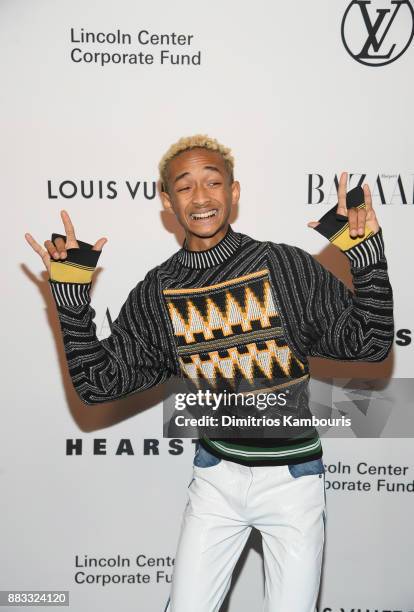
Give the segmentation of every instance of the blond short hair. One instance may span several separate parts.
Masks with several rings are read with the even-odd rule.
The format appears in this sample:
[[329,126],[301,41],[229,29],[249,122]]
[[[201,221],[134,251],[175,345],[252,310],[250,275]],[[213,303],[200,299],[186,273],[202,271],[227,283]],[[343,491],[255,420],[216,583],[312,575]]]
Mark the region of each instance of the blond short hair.
[[216,139],[211,138],[207,135],[198,134],[192,136],[180,138],[176,143],[172,144],[162,158],[159,164],[159,171],[163,190],[167,192],[168,170],[168,163],[179,154],[187,150],[195,148],[205,148],[220,153],[223,158],[232,183],[234,179],[234,158],[231,153],[231,149],[221,144]]

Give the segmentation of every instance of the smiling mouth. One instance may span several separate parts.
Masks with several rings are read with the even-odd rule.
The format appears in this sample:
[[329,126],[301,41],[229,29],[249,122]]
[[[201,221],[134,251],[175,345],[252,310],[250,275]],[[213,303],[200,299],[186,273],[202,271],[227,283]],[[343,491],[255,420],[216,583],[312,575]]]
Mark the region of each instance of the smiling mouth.
[[210,219],[218,214],[218,210],[217,209],[213,209],[203,213],[192,213],[190,214],[190,218],[195,221]]

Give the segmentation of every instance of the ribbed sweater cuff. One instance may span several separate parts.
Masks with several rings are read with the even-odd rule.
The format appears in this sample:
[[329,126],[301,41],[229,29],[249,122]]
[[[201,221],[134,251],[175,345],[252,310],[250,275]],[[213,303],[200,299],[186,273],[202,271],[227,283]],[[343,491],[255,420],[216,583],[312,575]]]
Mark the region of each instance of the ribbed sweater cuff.
[[[349,226],[348,217],[343,215],[337,214],[337,204],[320,218],[319,223],[315,230],[325,237],[342,251],[347,256],[351,263],[351,268],[362,268],[367,266],[376,264],[385,257],[382,232],[381,228],[376,234],[366,226],[364,235],[352,238],[349,233]],[[365,208],[364,197],[364,193],[362,187],[356,187],[348,192],[346,196],[346,205],[348,209],[353,208]]]
[[[78,240],[79,248],[71,248],[67,249],[67,258],[64,260],[51,260],[50,278],[49,281],[53,296],[58,306],[76,307],[85,305],[90,303],[90,290],[92,277],[101,253],[101,251],[94,251],[91,244]],[[53,233],[51,240],[53,241],[57,238],[63,238],[66,242],[66,236],[59,234]]]
[[380,228],[378,232],[357,245],[343,252],[349,259],[351,263],[351,268],[362,268],[370,265],[377,264],[380,260],[385,258],[384,244],[382,232],[382,228]]
[[76,283],[58,282],[51,280],[49,280],[50,287],[57,306],[76,307],[86,305],[90,303],[90,293],[91,283],[86,284]]

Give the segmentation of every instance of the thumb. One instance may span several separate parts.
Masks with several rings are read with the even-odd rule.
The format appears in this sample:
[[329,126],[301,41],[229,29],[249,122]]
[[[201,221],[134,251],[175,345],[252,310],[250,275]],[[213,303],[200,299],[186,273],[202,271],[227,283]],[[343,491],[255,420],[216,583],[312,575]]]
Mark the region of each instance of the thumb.
[[92,250],[98,251],[102,250],[103,247],[107,241],[107,238],[103,237],[104,238],[101,238],[96,242],[92,248]]
[[320,224],[319,221],[312,221],[308,223],[307,226],[311,228],[315,228],[316,227]]

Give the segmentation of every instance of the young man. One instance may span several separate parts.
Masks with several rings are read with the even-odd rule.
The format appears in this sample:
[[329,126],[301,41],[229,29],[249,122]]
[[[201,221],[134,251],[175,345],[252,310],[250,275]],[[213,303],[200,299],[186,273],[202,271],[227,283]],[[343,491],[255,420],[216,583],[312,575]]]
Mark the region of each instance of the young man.
[[[350,208],[346,195],[346,172],[340,176],[338,204],[319,221],[309,224],[339,247],[350,260],[355,290],[354,294],[304,250],[284,244],[262,242],[233,230],[229,223],[230,213],[239,200],[240,186],[233,176],[233,160],[230,150],[204,135],[181,139],[167,151],[160,164],[163,205],[184,228],[186,237],[183,247],[151,271],[133,288],[113,325],[111,336],[101,341],[97,340],[89,294],[93,272],[106,239],[101,237],[94,246],[77,240],[68,213],[61,211],[66,235],[54,234],[43,249],[28,233],[25,237],[46,264],[60,320],[69,369],[75,389],[86,404],[108,402],[151,387],[174,376],[220,384],[237,381],[254,386],[259,379],[267,390],[275,379],[285,388],[306,390],[309,381],[308,354],[342,360],[381,361],[388,355],[393,340],[393,305],[381,230],[373,210],[369,186],[354,192],[356,199]],[[170,612],[218,612],[230,585],[232,571],[253,526],[262,533],[265,576],[265,611],[313,612],[318,592],[324,540],[325,499],[321,441],[315,429],[303,436],[233,439],[204,437],[198,441],[188,499],[181,528],[170,600],[166,609]]]

